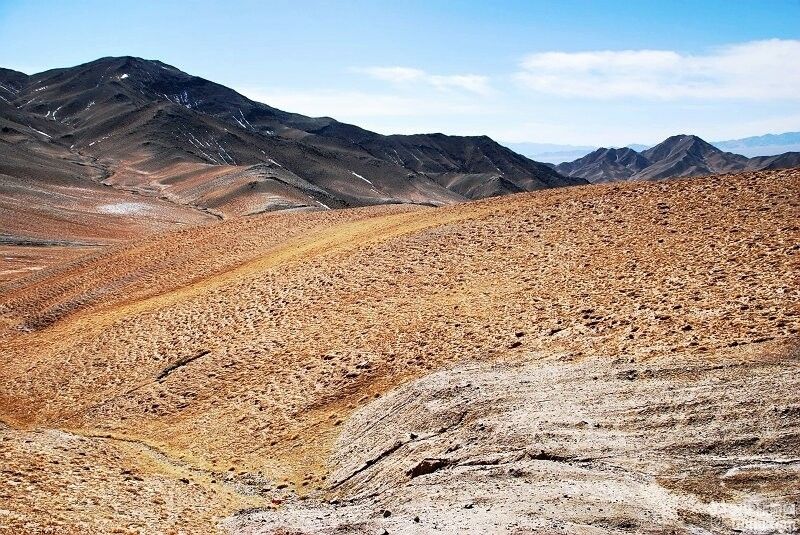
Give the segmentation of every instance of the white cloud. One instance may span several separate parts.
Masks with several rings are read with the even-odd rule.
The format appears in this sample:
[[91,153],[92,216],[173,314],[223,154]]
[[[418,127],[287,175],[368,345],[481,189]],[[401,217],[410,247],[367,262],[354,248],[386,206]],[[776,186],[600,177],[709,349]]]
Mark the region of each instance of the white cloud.
[[491,87],[487,76],[472,74],[442,75],[431,74],[419,69],[399,66],[391,66],[389,67],[379,67],[353,68],[354,72],[365,74],[375,79],[389,82],[400,85],[428,85],[440,90],[460,90],[482,95],[487,95],[491,93]]
[[562,96],[606,99],[635,97],[646,99],[695,99],[800,100],[800,40],[785,40],[773,39],[725,46],[702,55],[684,55],[670,50],[642,50],[567,52],[546,52],[528,55],[521,63],[521,71],[514,76],[526,87],[538,92]]

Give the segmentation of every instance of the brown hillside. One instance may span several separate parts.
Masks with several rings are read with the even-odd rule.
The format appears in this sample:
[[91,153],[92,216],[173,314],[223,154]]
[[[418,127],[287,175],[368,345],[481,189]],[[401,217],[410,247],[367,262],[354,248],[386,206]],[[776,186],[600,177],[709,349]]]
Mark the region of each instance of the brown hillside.
[[[592,498],[583,503],[595,512],[549,507],[545,513],[581,526],[598,525],[609,532],[630,531],[623,519],[656,518],[681,530],[730,520],[706,507],[711,499],[739,508],[747,495],[796,496],[797,462],[780,465],[782,475],[742,480],[719,494],[709,453],[721,459],[800,458],[800,402],[790,376],[764,368],[766,360],[796,367],[800,304],[800,171],[794,169],[655,183],[631,183],[549,190],[438,208],[386,206],[327,212],[261,215],[146,237],[7,284],[0,295],[0,385],[0,436],[6,476],[0,483],[0,525],[11,531],[63,530],[108,532],[111,528],[153,530],[271,529],[280,524],[305,532],[332,532],[344,525],[382,529],[364,491],[393,485],[388,504],[423,498],[402,485],[456,473],[441,466],[413,477],[389,470],[359,446],[358,426],[381,416],[380,398],[399,399],[430,373],[470,365],[476,384],[495,385],[492,365],[521,366],[543,398],[548,398],[548,370],[562,367],[571,380],[558,382],[558,396],[574,388],[574,402],[587,410],[604,395],[640,400],[641,417],[623,416],[606,406],[591,408],[599,422],[622,433],[648,433],[662,425],[686,426],[716,413],[703,404],[721,403],[732,424],[748,417],[732,408],[746,396],[761,396],[771,427],[739,427],[738,435],[703,436],[703,446],[680,450],[704,476],[675,482],[676,466],[632,461],[661,443],[645,439],[635,448],[609,446],[606,453],[668,495],[695,496],[689,505],[677,499],[655,512],[650,502],[601,514]],[[698,377],[675,369],[702,372],[705,388],[720,387],[720,396],[689,396],[672,407],[685,418],[669,425],[645,417]],[[309,504],[328,504],[321,498],[353,499],[352,506],[319,526],[302,519],[330,505],[301,505],[293,496],[304,496]],[[511,396],[492,411],[490,402],[464,411],[478,418],[514,413]],[[438,517],[439,526],[467,521],[459,501],[451,514]],[[216,524],[224,518],[248,507],[265,508],[261,514]],[[370,477],[375,478],[340,486],[340,478],[351,469]],[[439,387],[428,380],[418,392],[443,400]],[[605,373],[633,389],[620,393],[617,385],[592,379]],[[576,429],[567,442],[580,444],[588,431]],[[760,388],[736,383],[750,371]],[[437,413],[429,421],[468,425]],[[342,460],[342,437],[350,437],[348,460]],[[392,451],[394,437],[372,437]],[[532,448],[538,439],[540,428],[525,436]],[[481,518],[502,532],[501,518]],[[263,517],[273,507],[286,517]],[[507,391],[528,400],[532,391]],[[479,439],[471,455],[485,455]],[[555,462],[535,455],[524,462]],[[400,414],[402,423],[420,417]],[[508,441],[504,455],[520,442]]]

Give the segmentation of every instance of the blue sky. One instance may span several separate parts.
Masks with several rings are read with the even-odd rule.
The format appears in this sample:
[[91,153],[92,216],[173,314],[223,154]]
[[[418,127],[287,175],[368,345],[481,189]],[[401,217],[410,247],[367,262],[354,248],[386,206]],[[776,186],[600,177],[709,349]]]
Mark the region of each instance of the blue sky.
[[715,140],[800,129],[800,1],[538,1],[478,2],[456,1],[254,1],[200,2],[0,1],[0,65],[30,73],[113,55],[131,55],[156,59],[229,86],[278,108],[314,115],[327,115],[384,133],[441,132],[456,134],[487,134],[499,140],[604,145],[656,142],[673,133],[693,133]]

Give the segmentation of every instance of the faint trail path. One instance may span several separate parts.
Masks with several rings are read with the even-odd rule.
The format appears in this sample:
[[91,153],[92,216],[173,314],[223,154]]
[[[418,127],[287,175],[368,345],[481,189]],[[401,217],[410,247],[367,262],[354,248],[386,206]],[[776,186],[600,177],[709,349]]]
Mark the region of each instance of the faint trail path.
[[305,261],[320,256],[351,251],[434,227],[480,217],[493,210],[492,205],[475,204],[463,205],[460,210],[443,209],[425,209],[342,223],[329,228],[322,228],[305,235],[292,237],[269,249],[263,255],[239,265],[163,293],[153,293],[149,296],[131,301],[104,301],[75,311],[48,327],[25,337],[25,343],[52,341],[56,343],[71,332],[99,332],[119,319],[164,307],[228,285],[247,275],[261,272],[279,265],[297,261]]

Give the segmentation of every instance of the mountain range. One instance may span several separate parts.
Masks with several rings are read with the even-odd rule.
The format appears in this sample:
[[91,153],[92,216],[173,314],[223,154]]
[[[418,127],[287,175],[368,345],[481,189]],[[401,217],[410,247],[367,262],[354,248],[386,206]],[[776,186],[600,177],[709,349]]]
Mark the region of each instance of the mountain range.
[[[800,132],[788,132],[780,134],[768,134],[738,139],[719,141],[712,141],[709,143],[720,149],[750,157],[779,155],[786,152],[800,152]],[[505,143],[506,146],[532,159],[546,163],[557,164],[575,160],[587,155],[600,147],[593,146],[553,144],[543,143],[526,143]],[[627,147],[640,152],[651,147],[650,145],[640,144],[628,144]]]
[[683,177],[755,170],[784,168],[800,166],[800,152],[791,152],[774,156],[762,156],[751,158],[741,155],[723,151],[694,135],[676,135],[669,138],[655,146],[638,152],[631,148],[601,148],[572,162],[567,162],[552,166],[561,174],[571,177],[579,177],[593,183],[623,180],[654,180],[677,177]]
[[526,158],[484,136],[464,137],[435,134],[385,136],[326,117],[314,118],[286,112],[249,99],[225,86],[191,75],[162,62],[131,57],[106,57],[76,67],[55,69],[32,75],[0,68],[0,207],[3,213],[21,215],[24,206],[28,211],[24,228],[4,220],[5,240],[33,238],[37,228],[57,226],[86,239],[87,228],[98,226],[90,219],[111,216],[134,216],[153,225],[169,220],[190,224],[199,219],[220,218],[284,209],[324,209],[394,203],[441,204],[552,187],[584,184],[585,180],[561,176],[549,167]]
[[721,149],[750,157],[778,155],[787,152],[800,152],[800,132],[787,132],[780,134],[768,134],[732,140],[711,142],[715,146]]

